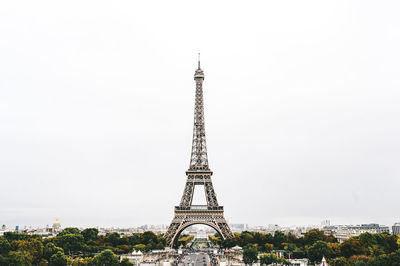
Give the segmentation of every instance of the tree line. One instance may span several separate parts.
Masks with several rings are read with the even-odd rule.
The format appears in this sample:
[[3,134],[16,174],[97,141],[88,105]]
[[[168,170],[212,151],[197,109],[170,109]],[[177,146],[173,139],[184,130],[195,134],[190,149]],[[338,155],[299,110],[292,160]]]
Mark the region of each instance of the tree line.
[[[325,235],[323,231],[316,229],[312,229],[299,238],[291,233],[285,234],[280,231],[275,231],[274,234],[258,232],[253,232],[245,231],[241,233],[235,233],[233,238],[222,240],[218,234],[208,236],[211,241],[222,248],[231,248],[237,245],[243,248],[243,259],[246,264],[250,264],[254,262],[258,261],[262,264],[281,263],[285,264],[288,258],[307,258],[313,263],[320,262],[323,256],[327,259],[329,264],[333,266],[356,265],[400,265],[400,237],[386,233],[374,234],[368,233],[364,233],[356,237],[352,237],[341,243],[332,235]],[[283,257],[275,255],[283,252]]]
[[119,261],[117,254],[127,253],[134,250],[139,250],[145,252],[156,249],[164,249],[165,245],[165,241],[162,235],[157,235],[150,231],[142,233],[134,233],[128,236],[123,236],[114,232],[103,235],[99,235],[98,229],[94,228],[88,228],[82,231],[77,228],[66,228],[54,237],[43,238],[39,235],[29,235],[25,233],[5,232],[4,236],[0,237],[0,265],[49,265],[53,266],[76,265],[133,265],[127,260]]

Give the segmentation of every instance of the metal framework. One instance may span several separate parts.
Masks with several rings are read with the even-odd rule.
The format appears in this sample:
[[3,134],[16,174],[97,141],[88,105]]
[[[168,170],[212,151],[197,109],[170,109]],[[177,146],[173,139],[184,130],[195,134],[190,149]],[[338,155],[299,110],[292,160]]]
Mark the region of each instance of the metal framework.
[[[176,239],[184,229],[194,224],[205,224],[215,229],[220,234],[223,239],[229,238],[233,236],[232,232],[224,217],[223,206],[219,206],[212,182],[211,177],[213,173],[209,168],[206,144],[204,117],[203,92],[202,86],[204,79],[204,72],[200,69],[200,59],[194,75],[196,85],[193,137],[191,155],[189,168],[186,172],[187,178],[184,190],[179,206],[175,206],[175,215],[167,231],[164,236],[169,246],[172,247]],[[204,186],[207,205],[193,205],[192,202],[196,184]]]

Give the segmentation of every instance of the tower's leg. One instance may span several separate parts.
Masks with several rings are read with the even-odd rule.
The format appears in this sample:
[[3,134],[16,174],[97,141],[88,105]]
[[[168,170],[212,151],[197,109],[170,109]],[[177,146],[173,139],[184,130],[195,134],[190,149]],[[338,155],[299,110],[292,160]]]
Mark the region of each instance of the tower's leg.
[[183,217],[177,216],[175,215],[167,231],[164,235],[164,237],[166,240],[166,245],[172,248],[175,238],[176,235],[183,222]]
[[207,205],[210,206],[218,206],[218,202],[217,199],[213,186],[211,182],[205,182],[204,186],[206,198],[207,200]]
[[194,186],[193,182],[187,181],[185,187],[183,195],[181,199],[180,207],[181,206],[190,206],[192,202],[194,190]]

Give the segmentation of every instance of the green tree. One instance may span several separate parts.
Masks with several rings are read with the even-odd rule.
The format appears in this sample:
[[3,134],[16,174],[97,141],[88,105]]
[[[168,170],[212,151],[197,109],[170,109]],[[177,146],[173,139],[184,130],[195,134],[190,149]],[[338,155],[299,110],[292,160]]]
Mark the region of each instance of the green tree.
[[253,263],[257,262],[258,258],[257,257],[258,253],[257,248],[251,245],[247,245],[243,250],[243,262],[248,265],[252,265]]
[[63,249],[59,247],[57,247],[54,243],[50,242],[44,246],[43,255],[45,259],[49,260],[51,256],[59,252],[59,251],[63,253],[64,253]]
[[270,251],[274,250],[274,245],[269,243],[266,243],[264,246],[264,250],[267,252],[272,252]]
[[81,233],[85,240],[85,242],[92,241],[96,240],[98,237],[98,229],[94,228],[85,228]]
[[374,245],[371,247],[369,247],[368,251],[369,255],[374,256],[372,257],[376,257],[385,253],[384,249],[380,246],[378,245]]
[[84,241],[84,237],[80,234],[65,234],[61,236],[57,235],[54,240],[55,244],[60,247],[66,252],[70,253],[72,252],[81,251],[83,247]]
[[134,246],[134,249],[137,251],[141,250],[139,251],[145,251],[146,247],[146,245],[142,244],[138,244]]
[[367,248],[371,247],[377,244],[377,241],[374,235],[368,232],[361,234],[358,237],[363,245]]
[[340,244],[338,243],[327,243],[328,247],[328,251],[327,256],[328,258],[332,258],[339,257],[341,255]]
[[341,254],[347,258],[354,255],[366,255],[368,251],[367,250],[359,239],[350,238],[350,239],[345,240],[340,246]]
[[5,256],[0,254],[0,265],[7,265],[8,263],[7,257]]
[[305,233],[304,238],[305,244],[309,245],[313,245],[316,241],[324,241],[326,237],[325,238],[324,232],[319,230],[320,229],[312,229]]
[[254,239],[253,235],[249,232],[247,231],[245,231],[241,233],[240,238],[240,245],[243,247],[248,246],[246,245],[252,244],[254,243]]
[[267,265],[277,262],[277,258],[275,254],[267,253],[260,255],[260,264],[263,265]]
[[296,244],[292,243],[283,243],[284,249],[284,250],[292,252],[293,251],[296,249]]
[[32,239],[28,240],[15,240],[11,242],[11,246],[13,250],[19,251],[28,252],[30,253],[33,259],[33,263],[38,264],[41,259],[43,255],[43,245],[41,241],[37,239]]
[[120,239],[120,235],[118,233],[114,232],[112,233],[107,233],[104,239],[105,241],[106,242],[110,244],[114,247],[117,247],[115,246],[119,245]]
[[20,266],[22,265],[27,266],[31,266],[33,263],[33,257],[29,252],[23,251],[10,251],[9,254],[8,262],[8,266]]
[[157,236],[153,233],[155,232],[150,231],[146,231],[142,234],[141,241],[143,244],[156,243],[157,241]]
[[309,258],[312,262],[319,262],[321,261],[323,256],[327,255],[329,250],[328,247],[327,243],[323,241],[317,241],[311,246],[307,248],[308,259]]
[[105,250],[100,253],[93,258],[92,264],[96,266],[101,266],[105,265],[110,266],[114,266],[119,265],[119,261],[118,256],[117,256],[110,250]]
[[81,233],[79,229],[74,227],[70,227],[66,228],[57,235],[58,236],[60,236],[70,234],[79,234]]
[[366,266],[368,263],[370,258],[368,256],[364,255],[354,255],[349,258],[349,260],[348,260],[351,265],[364,265]]
[[128,258],[124,258],[120,263],[121,266],[133,266],[134,264],[130,262]]
[[397,251],[399,247],[397,243],[397,236],[391,235],[388,233],[377,234],[380,235],[381,235],[385,241],[385,246],[384,248],[387,253],[391,253]]
[[229,249],[233,247],[237,244],[236,241],[236,239],[232,238],[228,238],[224,240],[221,243],[221,247],[225,249]]
[[275,231],[273,238],[273,242],[274,246],[278,249],[283,249],[283,245],[282,243],[286,242],[286,237],[284,233],[280,231]]
[[66,266],[67,264],[67,257],[60,251],[56,252],[58,253],[52,255],[50,259],[49,264],[51,266]]
[[6,232],[5,231],[4,236],[9,242],[16,240],[28,240],[34,238],[38,239],[38,238],[42,239],[41,238],[40,236],[31,236],[27,234],[23,233],[11,232]]
[[7,253],[11,250],[11,246],[9,242],[6,238],[2,237],[0,237],[0,254],[9,254]]
[[38,266],[48,266],[49,264],[48,260],[44,259],[41,259],[39,263],[38,262]]
[[77,266],[86,266],[91,265],[93,258],[89,257],[84,257],[86,258],[75,258],[70,261],[69,262],[67,258],[67,263],[68,265]]
[[339,257],[329,261],[329,265],[334,266],[348,266],[349,264],[347,260],[345,260],[347,259],[343,257]]

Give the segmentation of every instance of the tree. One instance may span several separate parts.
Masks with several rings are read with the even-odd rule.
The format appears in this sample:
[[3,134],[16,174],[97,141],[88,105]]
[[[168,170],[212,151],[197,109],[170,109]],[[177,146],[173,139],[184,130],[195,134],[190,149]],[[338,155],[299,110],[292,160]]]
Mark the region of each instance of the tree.
[[264,250],[268,252],[272,252],[270,251],[274,250],[274,245],[272,244],[266,243],[264,246]]
[[67,264],[67,257],[60,251],[59,250],[56,254],[52,255],[49,262],[49,266],[66,266]]
[[367,232],[359,235],[358,237],[363,245],[367,248],[372,247],[372,246],[377,244],[377,241],[374,235],[368,232]]
[[369,261],[370,258],[368,256],[364,255],[353,255],[355,256],[351,256],[348,260],[351,265],[364,265],[366,266]]
[[142,242],[144,244],[149,244],[151,242],[156,243],[157,241],[157,236],[153,233],[155,232],[149,231],[145,231],[142,235],[141,243]]
[[260,255],[260,264],[263,265],[267,265],[277,262],[277,258],[275,254],[267,253]]
[[209,235],[208,237],[212,244],[216,245],[221,246],[222,241],[220,237],[213,235]]
[[283,247],[282,243],[286,242],[286,237],[284,233],[280,231],[275,231],[273,238],[273,242],[274,246],[278,249],[283,249]]
[[81,258],[74,258],[68,257],[67,260],[67,265],[80,266],[86,266],[91,265],[93,258],[89,257]]
[[0,254],[9,254],[7,253],[11,250],[11,246],[9,242],[6,238],[0,237]]
[[59,247],[57,247],[54,243],[50,242],[44,246],[43,255],[47,260],[49,260],[51,256],[59,252],[60,250],[63,254],[64,253],[63,249]]
[[7,257],[0,254],[0,265],[7,265],[8,261],[7,263]]
[[118,233],[114,232],[112,233],[107,233],[104,239],[105,241],[105,242],[109,243],[114,247],[118,245],[119,245],[120,237],[120,235]]
[[224,240],[221,243],[221,247],[225,249],[229,249],[233,247],[237,244],[236,241],[236,239],[232,238],[228,238]]
[[85,242],[92,241],[96,240],[98,237],[98,229],[94,228],[85,228],[81,233],[85,240]]
[[38,264],[40,261],[43,255],[43,245],[41,241],[37,239],[32,239],[28,240],[15,240],[11,242],[11,247],[12,245],[13,250],[27,252],[31,255],[33,259],[33,263]]
[[397,251],[399,247],[397,243],[397,236],[391,235],[387,233],[381,233],[383,234],[379,234],[384,238],[385,242],[385,248],[384,248],[387,253],[389,253]]
[[362,242],[358,239],[351,238],[346,240],[340,245],[341,254],[347,258],[348,258],[353,255],[363,255],[367,254],[367,249],[363,246]]
[[337,257],[341,255],[340,244],[338,243],[327,243],[328,247],[328,250],[327,257],[332,258],[333,258]]
[[316,241],[323,241],[325,240],[325,236],[323,231],[321,231],[318,229],[312,229],[305,233],[304,238],[305,244],[309,245],[313,245]]
[[347,258],[341,257],[339,257],[329,261],[329,265],[334,266],[347,266],[349,265],[346,259]]
[[130,262],[128,258],[124,258],[124,260],[123,258],[120,264],[122,266],[133,266],[134,264]]
[[83,247],[84,241],[84,237],[80,234],[65,234],[61,236],[57,235],[54,240],[55,244],[60,247],[66,252],[71,253],[69,252],[81,251]]
[[292,252],[293,251],[296,249],[296,245],[293,243],[283,243],[284,245],[284,250]]
[[38,262],[38,266],[48,266],[49,264],[49,262],[45,259],[41,259],[39,263]]
[[141,250],[139,251],[145,251],[146,247],[146,245],[142,244],[138,244],[134,246],[134,249],[137,251]]
[[9,257],[8,264],[6,265],[13,266],[20,266],[22,265],[29,266],[33,264],[33,257],[29,252],[23,251],[10,251],[9,253]]
[[5,232],[4,235],[5,238],[10,242],[14,240],[28,240],[34,238],[39,239],[37,238],[41,239],[41,237],[37,235],[33,236],[24,233],[10,232]]
[[81,233],[79,229],[74,227],[70,227],[66,228],[57,235],[58,236],[60,236],[68,234],[79,234]]
[[251,265],[256,262],[257,262],[258,258],[257,257],[258,253],[257,248],[251,245],[247,245],[243,250],[243,262],[246,264]]
[[245,231],[241,233],[240,238],[241,242],[240,240],[240,245],[243,247],[248,246],[246,245],[252,244],[254,243],[254,239],[253,235],[249,232],[247,231]]
[[118,256],[115,255],[112,251],[108,249],[101,252],[100,254],[96,255],[93,259],[92,264],[96,266],[101,266],[105,265],[110,266],[114,266],[119,265],[119,261]]
[[384,254],[370,260],[368,264],[370,266],[379,266],[383,265],[388,266],[396,266],[400,265],[400,251],[398,251],[388,254]]
[[322,257],[328,254],[328,246],[326,242],[322,241],[317,241],[311,246],[307,248],[307,250],[308,258],[313,262],[318,262],[322,260]]

